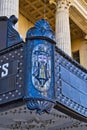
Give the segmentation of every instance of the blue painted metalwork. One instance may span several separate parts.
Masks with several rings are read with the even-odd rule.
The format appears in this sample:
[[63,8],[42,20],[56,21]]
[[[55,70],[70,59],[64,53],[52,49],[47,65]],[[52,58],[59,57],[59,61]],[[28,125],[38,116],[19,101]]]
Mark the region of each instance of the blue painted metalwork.
[[[18,43],[20,44],[17,44],[8,48],[7,48],[2,51],[0,51],[0,110],[4,110],[3,109],[1,106],[1,105],[6,107],[5,104],[9,103],[9,107],[11,106],[10,103],[10,102],[14,101],[15,102],[21,99],[22,99],[22,92],[24,84],[23,85],[24,81],[22,80],[24,77],[24,71],[23,73],[24,68],[22,67],[24,67],[23,62],[24,64],[23,51],[23,43]],[[7,97],[9,98],[6,98]]]
[[0,17],[0,50],[3,50],[18,43],[18,44],[22,42],[23,42],[23,40],[20,35],[15,28],[15,24],[17,23],[18,19],[13,15],[11,16],[9,17],[11,18],[8,18],[4,16]]
[[[61,110],[65,113],[65,112],[66,110],[69,112],[66,112],[67,113],[70,115],[75,116],[73,117],[78,118],[80,116],[87,117],[87,99],[86,101],[87,95],[87,69],[82,66],[75,61],[62,51],[60,49],[56,48],[55,53],[55,78],[56,94],[55,92],[56,96],[56,100],[58,104],[61,104],[60,107]],[[73,115],[76,113],[77,113],[77,115]],[[62,108],[63,105],[63,110]],[[70,112],[73,111],[75,112]]]
[[[24,63],[23,54],[23,41],[20,35],[14,27],[17,22],[17,18],[13,15],[9,18],[8,18],[4,16],[0,17],[0,106],[8,102],[15,101],[21,99],[22,99],[22,95],[23,81],[23,61]],[[0,109],[1,111],[1,107]]]
[[16,24],[18,20],[16,16],[14,15],[10,16],[10,18],[8,20],[8,22],[7,31],[8,29],[7,34],[7,47],[9,47],[18,43],[24,42],[23,41],[23,40],[21,36],[17,31],[15,28],[15,24]]
[[[53,106],[64,113],[68,114],[68,115],[83,121],[87,121],[87,100],[86,102],[87,94],[87,69],[83,67],[71,58],[61,50],[59,48],[55,47],[55,37],[52,31],[48,22],[43,19],[39,21],[36,22],[34,27],[30,29],[27,33],[26,43],[24,45],[23,43],[19,33],[15,30],[14,25],[16,24],[17,20],[15,16],[11,16],[9,20],[7,17],[0,17],[0,102],[1,108],[0,106],[0,111],[3,111],[11,107],[22,105],[24,104],[23,99],[24,98],[28,108],[32,110],[37,110],[37,112],[41,114],[43,111],[49,112]],[[24,88],[24,95],[22,95],[22,92]],[[24,64],[25,61],[25,66]]]
[[54,77],[54,46],[56,45],[52,44],[55,42],[53,40],[55,39],[54,35],[50,27],[50,26],[46,20],[42,19],[42,20],[36,22],[35,26],[28,31],[27,34],[27,41],[25,45],[25,66],[26,70],[25,71],[25,88],[24,99],[26,102],[28,108],[33,110],[36,109],[40,114],[45,111],[48,112],[50,111],[53,106],[55,102],[55,98]]

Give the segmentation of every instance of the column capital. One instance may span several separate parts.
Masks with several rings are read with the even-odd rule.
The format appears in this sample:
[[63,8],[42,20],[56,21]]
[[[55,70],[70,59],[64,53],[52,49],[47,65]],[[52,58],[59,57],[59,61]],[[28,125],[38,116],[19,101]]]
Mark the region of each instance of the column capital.
[[57,0],[57,9],[60,11],[65,11],[69,12],[69,9],[73,1],[74,0]]
[[71,3],[75,0],[49,0],[49,3],[52,4],[56,5],[58,9],[59,7],[60,10],[65,9],[63,10],[67,9],[65,10],[69,9],[69,7],[73,4]]
[[57,4],[59,8],[69,8],[71,4],[70,0],[58,0]]

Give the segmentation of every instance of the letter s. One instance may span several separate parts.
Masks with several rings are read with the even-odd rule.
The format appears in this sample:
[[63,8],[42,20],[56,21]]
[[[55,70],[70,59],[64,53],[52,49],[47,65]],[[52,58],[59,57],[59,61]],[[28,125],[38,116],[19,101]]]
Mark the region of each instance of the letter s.
[[9,63],[5,63],[7,64],[3,64],[2,68],[3,72],[1,73],[1,77],[4,77],[8,75],[8,69]]

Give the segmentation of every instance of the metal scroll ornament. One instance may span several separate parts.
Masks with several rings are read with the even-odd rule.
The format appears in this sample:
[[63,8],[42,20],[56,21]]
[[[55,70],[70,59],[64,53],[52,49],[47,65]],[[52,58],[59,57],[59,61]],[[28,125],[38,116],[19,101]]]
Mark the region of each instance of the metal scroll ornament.
[[26,102],[28,108],[32,110],[37,110],[37,112],[41,114],[43,111],[49,112],[54,105],[55,103],[55,94],[54,89],[55,91],[54,84],[54,46],[55,48],[54,41],[54,35],[48,23],[48,22],[43,19],[41,20],[36,22],[35,27],[31,28],[27,33],[26,43],[25,48],[25,84],[24,95],[24,99]]

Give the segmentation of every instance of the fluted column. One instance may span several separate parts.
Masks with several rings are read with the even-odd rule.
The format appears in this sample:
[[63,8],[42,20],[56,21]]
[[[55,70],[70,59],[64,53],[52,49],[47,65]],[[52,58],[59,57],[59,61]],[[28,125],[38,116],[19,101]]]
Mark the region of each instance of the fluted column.
[[70,4],[70,0],[58,0],[56,14],[56,28],[55,26],[56,30],[56,38],[57,46],[70,56],[71,56],[71,45],[70,30],[69,15],[69,9],[71,2]]
[[16,15],[14,16],[18,17],[19,7],[19,0],[0,0],[0,16],[5,16],[10,17],[12,15]]

